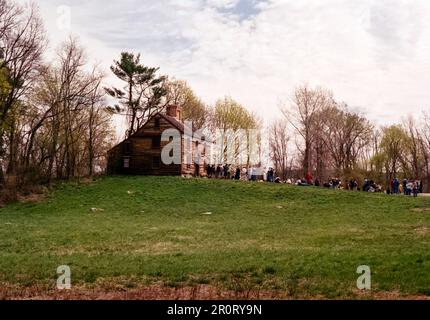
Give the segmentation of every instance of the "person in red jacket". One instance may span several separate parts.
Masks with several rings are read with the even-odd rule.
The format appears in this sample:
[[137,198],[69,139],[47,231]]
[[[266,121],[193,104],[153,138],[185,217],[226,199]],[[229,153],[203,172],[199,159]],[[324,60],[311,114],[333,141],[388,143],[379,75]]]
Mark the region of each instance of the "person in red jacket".
[[311,185],[313,181],[313,178],[311,172],[308,172],[305,177],[307,184]]

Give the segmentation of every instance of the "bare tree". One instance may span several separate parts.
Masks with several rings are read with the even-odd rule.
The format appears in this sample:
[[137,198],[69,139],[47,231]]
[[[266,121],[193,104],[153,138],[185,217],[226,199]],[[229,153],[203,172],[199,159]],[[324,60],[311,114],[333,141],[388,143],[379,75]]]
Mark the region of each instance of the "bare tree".
[[423,145],[421,141],[422,140],[422,136],[413,117],[409,116],[404,122],[404,129],[408,136],[405,146],[406,155],[404,159],[399,159],[402,163],[404,172],[415,178],[419,178],[424,168],[423,159],[423,153],[421,149]]
[[110,124],[111,119],[104,106],[103,101],[103,93],[99,90],[101,79],[97,82],[93,92],[91,95],[90,105],[87,110],[88,116],[88,174],[92,177],[95,172],[95,167],[98,162],[100,168],[102,165],[102,160],[105,159],[106,151],[109,147],[109,141],[107,138],[112,135]]
[[[226,163],[234,159],[228,159],[229,157],[238,160],[243,154],[247,159],[241,159],[240,165],[251,165],[255,165],[260,158],[259,154],[261,150],[261,138],[257,133],[257,138],[251,133],[256,133],[261,126],[259,119],[254,114],[250,112],[243,106],[228,96],[223,99],[219,99],[216,103],[213,112],[212,127],[222,134],[218,137],[221,141],[217,142],[221,150],[216,156],[217,163]],[[239,132],[244,135],[238,136]],[[228,152],[232,150],[234,152]]]
[[332,93],[322,88],[311,89],[306,85],[305,85],[296,89],[292,98],[291,99],[291,106],[285,106],[281,107],[281,111],[300,137],[303,139],[303,147],[301,151],[303,155],[303,171],[305,175],[312,170],[313,163],[312,152],[313,146],[315,141],[315,137],[319,134],[315,126],[315,122],[318,112],[332,104],[333,100]]
[[380,145],[380,152],[384,157],[385,163],[386,181],[387,186],[393,178],[397,177],[400,167],[405,155],[405,148],[407,141],[408,136],[404,130],[401,125],[391,125],[382,129],[383,134]]
[[[16,143],[16,138],[15,134],[17,125],[14,117],[15,109],[19,107],[19,102],[28,92],[37,76],[41,65],[41,58],[46,42],[45,32],[37,7],[33,4],[26,10],[12,2],[2,0],[0,14],[0,49],[1,53],[0,58],[0,70],[6,70],[7,75],[8,89],[7,93],[3,95],[0,104],[0,155],[4,155],[7,152],[3,143],[6,135],[9,142],[9,158],[8,173],[13,174],[16,168],[15,161],[16,153],[12,146]],[[4,164],[0,164],[0,184],[4,184],[4,175],[3,170]]]
[[325,125],[324,136],[326,141],[326,145],[334,163],[335,168],[339,174],[345,175],[351,173],[361,153],[367,145],[371,142],[373,127],[367,119],[354,112],[350,112],[346,104],[342,103],[325,110],[326,120]]
[[191,121],[193,126],[196,130],[201,129],[209,122],[209,111],[201,99],[197,97],[191,88],[186,81],[173,79],[166,82],[165,85],[167,88],[167,94],[166,96],[167,104],[171,104],[179,106],[182,108],[182,117],[184,121]]
[[25,129],[22,163],[26,173],[32,172],[45,177],[48,183],[53,177],[60,178],[67,178],[84,175],[92,175],[96,164],[103,158],[101,154],[105,153],[110,133],[110,114],[105,111],[103,98],[104,92],[99,88],[103,77],[94,67],[92,71],[87,71],[85,67],[85,56],[83,50],[72,37],[58,49],[58,60],[51,66],[46,68],[30,96],[26,99],[27,111],[24,118],[26,122]]
[[72,38],[61,46],[58,55],[60,64],[58,69],[60,84],[59,90],[60,96],[60,103],[63,120],[64,132],[64,144],[65,176],[67,179],[75,175],[78,151],[76,148],[79,136],[75,134],[80,128],[80,123],[76,124],[76,117],[80,111],[93,105],[95,98],[100,95],[98,91],[101,79],[101,75],[94,70],[89,73],[85,72],[84,67],[86,62],[83,50],[78,44],[76,40]]
[[290,138],[288,132],[288,128],[285,121],[276,120],[270,127],[269,130],[269,146],[270,158],[274,165],[275,172],[279,176],[284,180],[288,179],[289,158],[288,149],[288,145]]

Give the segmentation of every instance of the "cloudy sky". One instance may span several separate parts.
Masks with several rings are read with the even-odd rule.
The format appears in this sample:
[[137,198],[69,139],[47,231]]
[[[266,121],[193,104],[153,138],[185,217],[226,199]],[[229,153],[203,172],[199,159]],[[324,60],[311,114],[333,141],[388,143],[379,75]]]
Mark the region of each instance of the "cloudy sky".
[[[426,0],[267,0],[261,1],[245,0],[38,0],[51,40],[51,50],[71,32],[78,36],[87,49],[91,60],[100,62],[106,70],[121,51],[130,50],[141,53],[145,64],[160,67],[161,73],[188,81],[196,93],[209,103],[225,95],[231,96],[268,121],[279,116],[279,102],[287,99],[298,85],[305,83],[327,87],[333,91],[336,97],[380,124],[397,121],[408,114],[430,109],[430,2]],[[62,6],[69,6],[71,10],[70,31],[61,27]]]

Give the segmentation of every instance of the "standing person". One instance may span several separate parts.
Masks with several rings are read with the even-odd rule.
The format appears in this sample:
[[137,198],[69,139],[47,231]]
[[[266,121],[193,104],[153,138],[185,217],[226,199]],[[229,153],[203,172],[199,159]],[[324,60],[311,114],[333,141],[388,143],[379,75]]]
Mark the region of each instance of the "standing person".
[[417,181],[415,181],[413,188],[413,196],[416,197],[418,196],[419,190],[419,182]]
[[308,185],[312,185],[313,179],[313,177],[310,171],[306,174],[305,179]]
[[404,195],[407,195],[407,184],[408,182],[406,178],[403,180],[403,189]]
[[242,168],[241,180],[243,180],[247,181],[248,179],[248,172],[246,168],[244,168],[246,167]]
[[269,168],[268,172],[267,173],[267,182],[273,182],[274,180],[274,172],[272,168]]
[[399,184],[399,194],[403,194],[404,193],[403,184]]
[[251,179],[252,181],[256,181],[256,168],[252,167],[251,170]]
[[413,190],[414,186],[414,183],[410,181],[408,182],[407,183],[407,190],[406,195],[408,196],[412,195]]
[[394,194],[398,194],[400,182],[399,181],[396,177],[393,182],[393,192]]
[[422,194],[423,192],[423,183],[421,179],[419,182],[419,193]]
[[240,180],[240,177],[241,171],[239,167],[237,168],[236,169],[235,176],[235,180]]
[[216,178],[221,178],[221,167],[219,164],[216,169]]
[[351,191],[355,190],[354,189],[354,180],[352,179],[351,178],[348,185],[348,189]]
[[223,168],[223,175],[224,179],[227,179],[228,177],[228,166],[226,163]]

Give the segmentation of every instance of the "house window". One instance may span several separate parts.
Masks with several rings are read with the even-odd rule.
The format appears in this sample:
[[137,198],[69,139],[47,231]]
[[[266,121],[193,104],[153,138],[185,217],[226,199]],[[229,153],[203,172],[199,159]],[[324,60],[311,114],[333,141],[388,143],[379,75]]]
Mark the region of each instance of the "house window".
[[159,156],[155,156],[153,157],[152,158],[152,168],[155,169],[160,169],[160,158]]
[[124,154],[128,155],[131,154],[131,143],[130,141],[126,141],[124,144]]
[[155,118],[154,123],[154,127],[156,128],[160,128],[160,118]]
[[129,157],[125,157],[124,160],[124,164],[123,162],[124,168],[129,168],[130,166],[130,159]]
[[156,149],[160,148],[161,142],[161,137],[159,136],[155,136],[157,137],[153,137],[152,140],[152,148],[155,149]]

